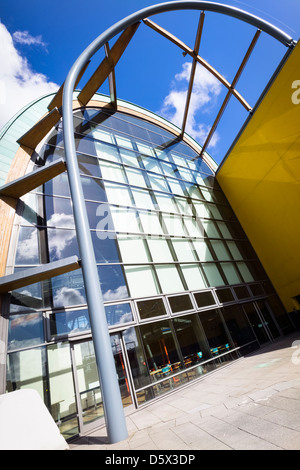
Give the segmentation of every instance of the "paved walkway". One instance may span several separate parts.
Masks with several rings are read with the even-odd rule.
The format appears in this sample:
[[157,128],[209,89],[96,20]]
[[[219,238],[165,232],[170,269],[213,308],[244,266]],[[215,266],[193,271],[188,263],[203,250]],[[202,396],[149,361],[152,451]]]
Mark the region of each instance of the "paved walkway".
[[[129,437],[125,440],[116,444],[108,444],[104,427],[85,437],[79,438],[70,444],[70,450],[184,450],[188,451],[199,450],[283,450],[300,450],[300,332],[283,339],[206,377],[183,388],[140,410],[134,412],[126,418]],[[299,341],[299,347],[292,346],[294,341]]]

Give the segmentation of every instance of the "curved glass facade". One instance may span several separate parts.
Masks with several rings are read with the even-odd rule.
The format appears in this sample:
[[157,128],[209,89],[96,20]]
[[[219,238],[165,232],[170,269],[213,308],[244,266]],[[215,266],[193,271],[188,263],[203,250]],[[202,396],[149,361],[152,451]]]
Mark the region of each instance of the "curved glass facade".
[[[124,406],[138,406],[227,363],[271,340],[289,329],[288,321],[261,265],[209,167],[189,145],[161,127],[132,115],[85,107],[74,114],[77,153],[88,217],[118,376]],[[80,269],[11,292],[7,376],[8,391],[28,386],[38,390],[64,434],[69,437],[91,426],[103,416],[101,392],[96,368],[83,280]],[[19,206],[15,226],[15,271],[79,254],[67,175],[66,171],[25,196]],[[62,130],[59,124],[38,153],[34,153],[33,160],[36,170],[64,156]]]

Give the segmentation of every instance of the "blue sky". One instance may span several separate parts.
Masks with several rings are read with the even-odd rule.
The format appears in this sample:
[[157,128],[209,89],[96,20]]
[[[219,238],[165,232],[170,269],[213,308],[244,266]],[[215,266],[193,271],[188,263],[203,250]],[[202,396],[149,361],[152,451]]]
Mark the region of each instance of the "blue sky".
[[[89,43],[111,25],[135,11],[161,2],[150,0],[113,0],[107,1],[91,0],[84,2],[77,0],[39,0],[1,0],[0,13],[0,53],[2,68],[0,72],[0,128],[17,112],[19,108],[41,95],[56,90],[65,79],[72,64]],[[163,115],[175,123],[180,125],[188,82],[191,61],[175,46],[142,24],[116,68],[117,93],[118,97],[135,103]],[[207,11],[199,54],[231,82],[255,33],[255,28],[237,20]],[[252,107],[285,52],[285,47],[263,33],[236,88]],[[214,120],[227,90],[202,68],[198,66],[195,83],[188,130],[201,144]],[[270,22],[298,40],[300,36],[300,0],[241,0],[218,1],[245,10]],[[221,161],[247,115],[236,99],[232,97],[209,148],[209,152],[217,162]],[[198,11],[180,11],[153,16],[153,20],[193,48],[199,15]],[[93,59],[87,77],[91,74],[103,57],[103,52],[99,51]],[[105,83],[100,92],[107,93],[108,87]]]

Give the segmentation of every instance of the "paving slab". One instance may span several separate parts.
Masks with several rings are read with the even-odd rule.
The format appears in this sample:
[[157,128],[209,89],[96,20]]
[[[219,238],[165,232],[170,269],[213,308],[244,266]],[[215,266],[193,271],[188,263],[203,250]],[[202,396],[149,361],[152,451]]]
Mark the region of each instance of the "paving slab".
[[130,451],[149,450],[180,450],[185,451],[210,450],[300,450],[300,364],[293,359],[294,348],[292,343],[300,340],[300,332],[283,338],[277,342],[208,375],[153,402],[149,402],[145,407],[131,412],[126,417],[128,432],[128,438],[116,444],[109,444],[105,427],[99,428],[87,436],[80,437],[69,442],[70,450]]

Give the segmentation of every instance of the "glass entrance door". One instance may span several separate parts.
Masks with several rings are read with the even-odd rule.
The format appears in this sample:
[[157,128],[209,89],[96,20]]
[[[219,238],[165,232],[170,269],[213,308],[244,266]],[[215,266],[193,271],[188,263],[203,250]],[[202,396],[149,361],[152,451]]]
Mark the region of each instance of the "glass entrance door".
[[280,333],[266,305],[264,301],[260,301],[256,302],[243,304],[243,308],[245,311],[255,334],[260,344],[264,344],[273,340],[280,335]]
[[[80,430],[83,434],[104,423],[104,410],[102,396],[97,367],[93,343],[91,340],[72,344],[72,355],[74,379],[76,391],[76,397]],[[122,344],[122,339],[120,334],[111,335],[111,341],[119,383],[123,406],[126,407],[133,403],[131,391],[132,389],[130,382],[126,360]]]

